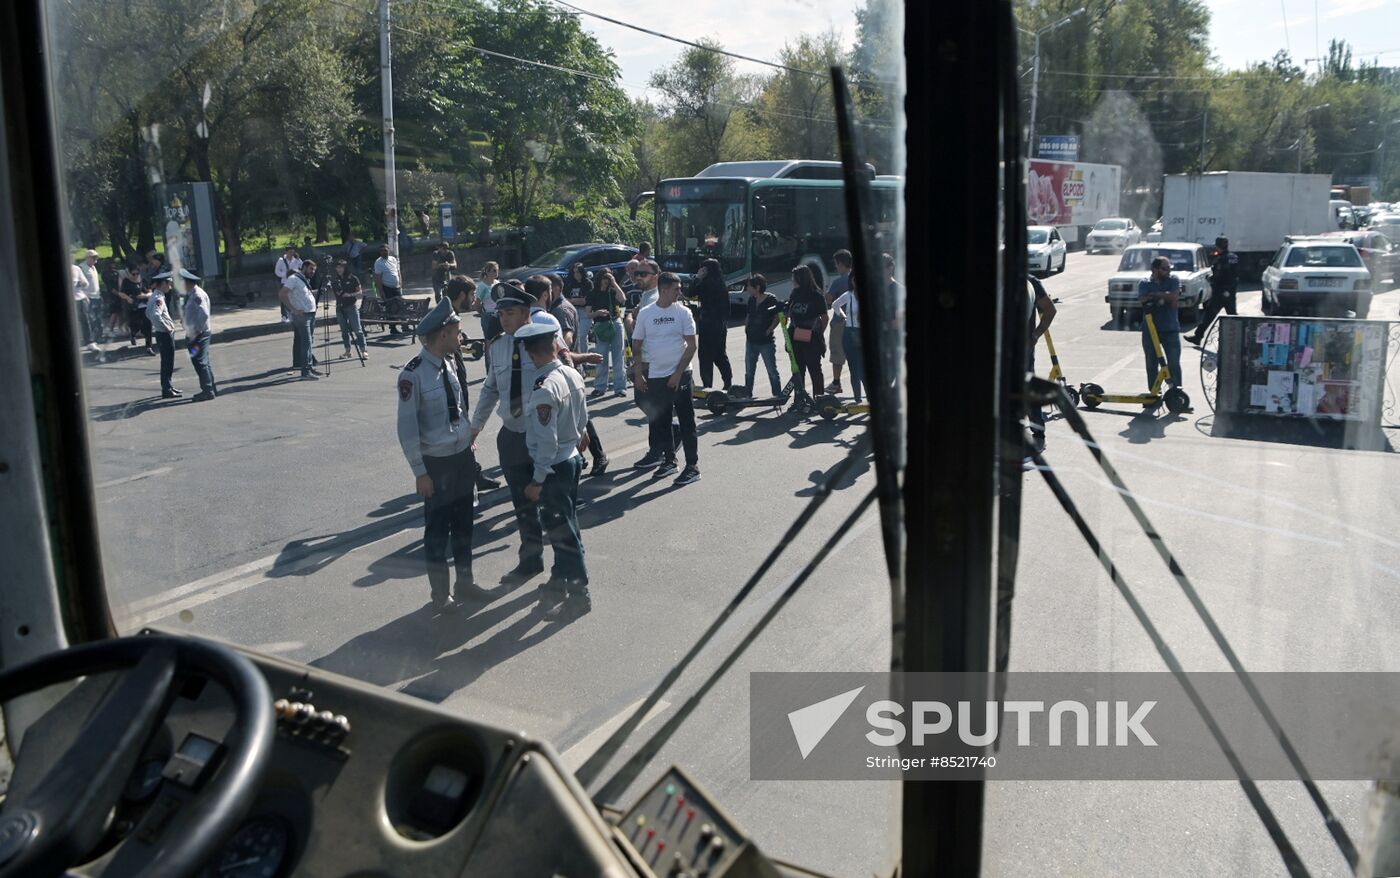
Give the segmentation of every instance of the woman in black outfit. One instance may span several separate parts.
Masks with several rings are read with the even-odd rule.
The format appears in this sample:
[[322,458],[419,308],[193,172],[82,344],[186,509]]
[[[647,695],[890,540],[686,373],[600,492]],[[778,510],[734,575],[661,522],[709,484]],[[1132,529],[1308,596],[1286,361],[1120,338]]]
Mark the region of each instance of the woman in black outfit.
[[157,352],[154,346],[153,329],[146,312],[150,292],[143,289],[140,270],[136,265],[130,265],[118,282],[117,293],[126,310],[127,325],[130,335],[130,345],[134,346],[138,335],[144,336],[145,345],[148,355],[155,356]]
[[718,366],[725,393],[731,392],[732,370],[726,351],[727,319],[729,312],[729,298],[720,263],[714,259],[705,259],[697,272],[692,288],[692,297],[698,299],[700,310],[697,325],[700,382],[706,388],[711,387],[714,367]]
[[824,386],[821,362],[825,352],[824,332],[828,319],[828,308],[824,294],[817,285],[810,268],[800,264],[792,272],[793,286],[787,305],[795,359],[798,365],[796,380],[796,395],[799,402],[810,408],[813,404],[806,392],[806,376],[810,375],[814,392],[821,393]]

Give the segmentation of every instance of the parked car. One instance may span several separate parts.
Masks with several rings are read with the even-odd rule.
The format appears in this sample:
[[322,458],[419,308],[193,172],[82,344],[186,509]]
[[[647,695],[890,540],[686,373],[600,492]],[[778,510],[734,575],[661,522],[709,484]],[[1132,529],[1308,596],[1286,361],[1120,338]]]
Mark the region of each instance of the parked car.
[[1373,292],[1384,282],[1400,283],[1400,249],[1387,235],[1372,229],[1361,229],[1352,231],[1329,233],[1319,237],[1349,243],[1356,247],[1371,275]]
[[1131,319],[1140,319],[1141,311],[1137,296],[1139,282],[1150,277],[1153,258],[1165,255],[1172,263],[1172,275],[1183,285],[1177,311],[1184,323],[1194,322],[1199,309],[1211,295],[1209,284],[1210,268],[1209,255],[1203,246],[1188,241],[1133,245],[1124,250],[1117,271],[1108,281],[1108,290],[1105,300],[1115,323],[1123,323]]
[[590,271],[603,267],[609,267],[615,274],[623,270],[636,253],[636,248],[618,244],[594,243],[568,245],[554,249],[532,259],[529,265],[518,267],[502,272],[499,280],[525,279],[534,275],[552,275],[567,276],[572,270],[575,263],[581,263]]
[[1142,231],[1131,218],[1105,218],[1096,223],[1086,237],[1085,248],[1087,252],[1092,253],[1099,250],[1122,251],[1127,247],[1139,243],[1142,239]]
[[1064,271],[1067,255],[1065,242],[1058,229],[1053,226],[1030,226],[1027,230],[1027,270],[1043,276]]
[[1372,216],[1367,226],[1369,230],[1380,232],[1394,242],[1400,242],[1400,213],[1384,213]]
[[1265,315],[1283,315],[1308,313],[1339,313],[1350,310],[1359,318],[1367,317],[1372,297],[1372,277],[1356,247],[1335,238],[1315,236],[1309,237],[1287,238],[1262,276],[1262,307]]

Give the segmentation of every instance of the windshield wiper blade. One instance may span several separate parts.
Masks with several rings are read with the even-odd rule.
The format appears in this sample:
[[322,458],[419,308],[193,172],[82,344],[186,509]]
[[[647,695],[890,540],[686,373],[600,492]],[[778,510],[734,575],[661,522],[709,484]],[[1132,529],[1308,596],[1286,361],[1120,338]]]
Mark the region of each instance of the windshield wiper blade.
[[[717,617],[620,727],[593,753],[575,773],[576,779],[586,788],[594,781],[664,695],[739,606],[752,592],[788,546],[792,544],[815,514],[833,494],[833,486],[840,483],[866,452],[866,442],[857,442],[843,459],[834,467],[800,514],[746,582]],[[599,793],[597,802],[608,803]]]
[[898,287],[884,289],[874,261],[883,258],[875,242],[871,190],[854,123],[853,103],[845,75],[840,65],[831,68],[839,153],[842,166],[846,220],[855,280],[855,294],[859,309],[866,391],[870,407],[869,434],[872,438],[883,544],[891,596],[892,669],[902,665],[904,626],[904,519],[899,476],[904,464],[904,424],[900,377],[903,349],[899,308],[894,300]]
[[[676,713],[671,716],[603,786],[595,798],[595,803],[604,804],[616,801],[698,706],[702,699],[735,663],[804,584],[874,502],[877,492],[869,491],[827,539],[753,627],[733,648]],[[643,707],[634,716],[644,716]]]
[[[1037,377],[1031,382],[1030,392],[1046,401],[1053,401],[1071,427],[1084,443],[1168,569],[1243,686],[1303,784],[1333,839],[1352,871],[1356,869],[1359,852],[1306,768],[1288,736],[1199,594],[1132,492],[1127,487],[1089,431],[1086,423],[1061,386]],[[1049,481],[1054,477],[1044,466],[1042,459],[1037,454],[1036,459]],[[1110,575],[1115,575],[1111,562],[1096,548],[1109,569]],[[1074,518],[1076,514],[1068,506],[1066,510]],[[1169,663],[1175,672],[1174,657]],[[1086,539],[1092,539],[1092,534],[1086,533]],[[1166,648],[1164,642],[1158,651]]]

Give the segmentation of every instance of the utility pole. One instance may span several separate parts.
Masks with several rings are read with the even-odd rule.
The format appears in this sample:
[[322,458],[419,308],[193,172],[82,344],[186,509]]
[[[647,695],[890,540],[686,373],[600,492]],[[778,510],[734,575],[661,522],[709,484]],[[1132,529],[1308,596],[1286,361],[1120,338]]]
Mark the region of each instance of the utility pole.
[[399,256],[395,153],[395,140],[393,114],[390,0],[379,0],[381,76],[383,131],[386,241],[390,254],[395,257]]
[[1204,173],[1206,164],[1206,141],[1208,110],[1203,108],[1201,134],[1200,140],[1199,173]]
[[1033,33],[1027,30],[1019,28],[1023,33],[1031,34],[1034,38],[1032,96],[1028,132],[1027,157],[1034,157],[1038,152],[1035,139],[1038,102],[1038,84],[1040,72],[1040,40],[1042,35],[1058,29],[1068,24],[1076,17],[1084,13],[1086,9],[1081,7],[1055,23],[1046,26]]
[[1034,157],[1038,155],[1035,138],[1036,134],[1037,107],[1038,101],[1038,84],[1040,72],[1040,44],[1041,32],[1037,31],[1034,36],[1033,72],[1032,77],[1032,95],[1028,131],[1027,157]]

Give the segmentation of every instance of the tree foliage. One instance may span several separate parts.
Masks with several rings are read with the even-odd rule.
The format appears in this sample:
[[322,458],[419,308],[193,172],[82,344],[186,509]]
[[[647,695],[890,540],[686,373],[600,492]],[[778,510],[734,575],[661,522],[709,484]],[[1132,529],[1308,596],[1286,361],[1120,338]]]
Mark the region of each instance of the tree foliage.
[[[735,61],[712,42],[678,49],[673,62],[653,75],[648,99],[628,99],[614,58],[578,21],[544,0],[394,0],[392,42],[398,193],[403,214],[451,198],[466,225],[551,223],[560,232],[617,230],[629,199],[667,177],[691,175],[714,162],[782,158],[834,159],[837,153],[829,67],[847,68],[867,155],[883,174],[901,170],[903,5],[895,0],[863,0],[849,46],[836,32],[799,33],[774,58],[784,69]],[[126,257],[154,245],[151,184],[158,179],[212,182],[226,253],[234,257],[286,230],[314,224],[317,237],[385,234],[379,24],[372,0],[54,0],[54,73],[71,226],[84,245],[106,241]],[[1244,70],[1222,71],[1209,54],[1210,15],[1203,0],[1016,0],[1025,119],[1035,93],[1037,133],[1081,135],[1083,159],[1120,164],[1145,213],[1164,173],[1205,170],[1309,171],[1380,182],[1380,194],[1400,199],[1400,123],[1400,71],[1356,58],[1346,43],[1332,41],[1325,59],[1301,67],[1285,53]]]

